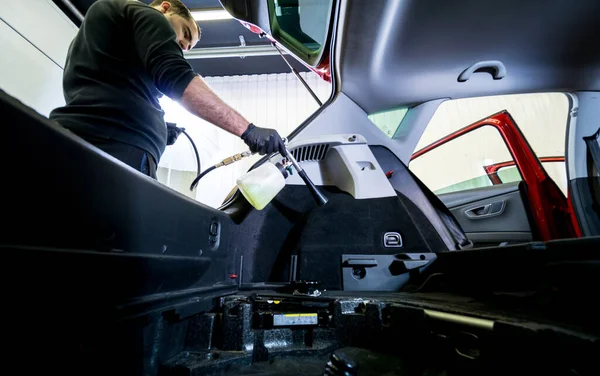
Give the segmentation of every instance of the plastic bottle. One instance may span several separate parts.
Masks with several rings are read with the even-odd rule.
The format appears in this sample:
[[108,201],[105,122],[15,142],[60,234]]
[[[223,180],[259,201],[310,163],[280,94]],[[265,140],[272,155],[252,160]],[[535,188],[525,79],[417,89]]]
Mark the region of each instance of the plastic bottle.
[[237,185],[241,192],[251,205],[258,210],[262,210],[281,190],[285,185],[285,180],[287,173],[279,163],[276,165],[267,162],[237,179]]

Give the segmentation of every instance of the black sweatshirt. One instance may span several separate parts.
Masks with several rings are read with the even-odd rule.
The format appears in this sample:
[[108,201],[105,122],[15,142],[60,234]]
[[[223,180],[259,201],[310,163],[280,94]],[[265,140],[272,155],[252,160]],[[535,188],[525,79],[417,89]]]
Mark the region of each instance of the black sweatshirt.
[[166,146],[167,131],[164,121],[164,114],[157,99],[163,94],[178,101],[189,83],[196,75],[184,57],[171,24],[162,13],[140,2],[132,0],[99,0],[90,7],[80,29],[70,47],[63,78],[63,86],[66,105],[53,111],[49,117],[82,137],[109,139],[138,147],[147,151],[158,161]]

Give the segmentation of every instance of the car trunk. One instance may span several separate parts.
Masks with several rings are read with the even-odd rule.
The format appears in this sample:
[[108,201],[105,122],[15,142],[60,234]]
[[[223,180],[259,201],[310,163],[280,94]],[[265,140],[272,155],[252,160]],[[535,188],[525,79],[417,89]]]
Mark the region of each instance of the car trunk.
[[[4,312],[5,338],[13,365],[29,371],[89,374],[201,375],[208,374],[401,374],[430,375],[456,373],[590,375],[599,373],[593,357],[599,350],[595,288],[598,284],[598,239],[594,238],[450,252],[427,218],[402,192],[395,197],[358,200],[334,187],[324,188],[330,203],[318,208],[305,186],[287,186],[267,209],[255,212],[239,195],[223,212],[198,204],[129,169],[6,95],[2,95],[1,112],[15,125],[13,141],[2,149],[2,157],[19,162],[8,164],[6,174],[13,180],[4,183],[2,207],[6,219],[1,233],[6,299]],[[402,232],[403,249],[389,248],[380,243],[380,234]],[[45,195],[36,191],[42,183]]]
[[[358,159],[361,168],[380,172],[384,153],[392,164],[390,194],[357,198],[337,185],[319,184],[330,202],[318,207],[305,185],[288,184],[263,211],[254,210],[238,192],[221,211],[199,204],[138,173],[37,114],[0,90],[0,109],[11,129],[10,141],[0,150],[6,163],[1,209],[6,219],[0,232],[6,291],[4,318],[9,364],[29,373],[160,375],[387,375],[512,374],[599,375],[595,354],[600,354],[597,296],[600,238],[538,242],[500,247],[464,249],[449,230],[439,210],[398,156],[411,153],[419,138],[413,134],[391,140],[372,125],[366,115],[403,104],[413,105],[440,98],[581,87],[566,79],[581,66],[565,67],[564,57],[580,34],[568,33],[574,20],[594,21],[592,5],[569,8],[558,25],[553,14],[515,1],[500,9],[490,2],[469,1],[463,6],[430,13],[428,4],[416,2],[367,2],[348,9],[339,20],[337,2],[320,60],[312,65],[328,75],[333,67],[334,93],[328,104],[291,136],[318,137],[349,133],[365,138],[363,155],[375,160]],[[489,55],[509,67],[507,77],[488,77],[485,70],[466,82],[456,80],[463,71]],[[557,50],[547,51],[543,34],[529,32],[540,24],[553,25],[565,36]],[[343,30],[360,30],[359,35],[337,35],[351,47],[338,51],[340,61],[333,61],[329,44],[339,21]],[[497,33],[497,25],[480,21],[493,10],[502,12],[495,18],[513,20],[512,34]],[[499,56],[480,53],[509,41],[513,47]],[[585,53],[579,60],[593,64],[598,56]],[[443,38],[426,39],[436,30],[447,30]],[[364,28],[364,19],[380,20],[376,27]],[[407,117],[427,117],[417,110]],[[462,200],[454,209],[466,212]]]

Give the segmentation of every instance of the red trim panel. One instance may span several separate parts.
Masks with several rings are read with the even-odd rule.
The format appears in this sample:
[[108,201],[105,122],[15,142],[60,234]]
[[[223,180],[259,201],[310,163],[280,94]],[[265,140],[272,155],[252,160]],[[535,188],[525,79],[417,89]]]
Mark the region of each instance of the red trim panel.
[[[506,162],[501,162],[486,166],[484,166],[484,168],[487,174],[494,173],[496,173],[499,169],[507,167],[514,166],[516,162],[512,161],[504,161]],[[559,162],[563,162],[565,161],[565,157],[543,157],[539,158],[540,163]]]
[[[513,166],[515,165],[515,161],[504,161],[506,162],[501,162],[483,167],[485,171],[493,185],[497,185],[503,183],[498,175],[498,171],[502,168]],[[566,157],[542,157],[538,159],[541,163],[560,162],[564,162]]]

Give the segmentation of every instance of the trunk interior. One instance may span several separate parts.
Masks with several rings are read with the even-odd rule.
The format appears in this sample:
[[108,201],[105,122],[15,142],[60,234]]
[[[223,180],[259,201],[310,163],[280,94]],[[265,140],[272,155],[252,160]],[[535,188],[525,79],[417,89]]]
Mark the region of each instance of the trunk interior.
[[[597,297],[600,238],[539,242],[450,252],[431,221],[406,193],[397,189],[397,197],[358,200],[334,187],[323,187],[330,201],[325,207],[317,207],[305,186],[287,186],[264,211],[256,211],[239,195],[221,211],[198,204],[113,160],[2,93],[0,111],[16,125],[14,141],[1,150],[4,159],[20,161],[7,166],[12,182],[3,186],[2,205],[6,219],[0,238],[4,261],[6,343],[11,349],[10,359],[25,371],[57,372],[67,374],[222,375],[390,375],[509,374],[597,375],[600,371],[594,355],[600,354]],[[402,249],[385,247],[381,235],[401,233]],[[46,195],[37,194],[38,185],[44,184]]]

